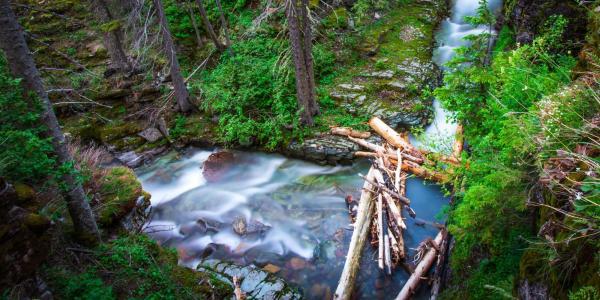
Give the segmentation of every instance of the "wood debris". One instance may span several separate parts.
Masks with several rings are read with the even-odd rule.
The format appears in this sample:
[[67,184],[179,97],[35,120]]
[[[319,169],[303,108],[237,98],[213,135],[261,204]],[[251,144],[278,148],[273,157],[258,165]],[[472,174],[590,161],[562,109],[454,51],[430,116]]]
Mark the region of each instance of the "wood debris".
[[[389,275],[399,266],[410,272],[411,276],[397,299],[408,299],[417,288],[423,276],[425,276],[441,249],[442,241],[446,236],[444,227],[440,227],[440,233],[433,241],[430,237],[422,243],[422,250],[418,255],[415,269],[405,261],[406,255],[403,231],[408,229],[402,212],[406,210],[411,217],[416,218],[416,213],[410,207],[411,200],[406,196],[406,180],[409,174],[443,183],[450,181],[447,172],[439,172],[430,168],[438,162],[454,165],[459,163],[462,147],[462,126],[454,144],[452,156],[444,156],[430,153],[416,148],[409,142],[407,133],[398,133],[378,118],[374,117],[368,122],[372,129],[383,138],[383,144],[376,144],[366,140],[366,134],[360,134],[344,128],[332,128],[332,133],[343,135],[368,151],[355,152],[355,156],[369,158],[372,162],[368,175],[363,177],[365,181],[357,209],[351,209],[351,218],[356,220],[345,266],[333,299],[350,299],[357,275],[363,245],[371,233],[370,244],[378,249],[377,265],[382,272]],[[352,215],[356,210],[356,216]]]

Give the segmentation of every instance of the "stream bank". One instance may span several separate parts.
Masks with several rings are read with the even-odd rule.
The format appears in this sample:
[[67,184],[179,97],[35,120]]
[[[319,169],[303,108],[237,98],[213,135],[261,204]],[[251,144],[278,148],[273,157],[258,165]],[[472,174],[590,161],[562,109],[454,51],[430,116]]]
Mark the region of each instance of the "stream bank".
[[[95,92],[90,97],[99,103],[113,107],[95,106],[84,119],[78,114],[70,116],[71,112],[66,110],[62,119],[65,131],[74,138],[104,146],[114,153],[117,158],[130,167],[137,167],[170,149],[182,149],[187,146],[202,147],[219,146],[280,153],[290,156],[323,164],[351,163],[354,158],[352,153],[358,149],[355,145],[335,136],[330,135],[328,126],[337,126],[349,119],[364,119],[365,123],[371,115],[379,116],[395,127],[409,128],[425,126],[431,122],[432,116],[431,104],[433,99],[422,91],[434,88],[440,81],[440,72],[436,65],[431,63],[435,44],[435,30],[446,10],[445,1],[411,1],[392,7],[389,11],[370,13],[365,25],[354,27],[357,22],[344,6],[339,7],[329,13],[318,28],[325,32],[335,32],[333,44],[340,44],[342,39],[356,39],[356,44],[350,49],[333,49],[336,57],[352,56],[351,60],[342,62],[336,67],[333,79],[324,80],[321,84],[322,90],[319,95],[323,108],[320,125],[310,130],[303,139],[288,140],[274,148],[268,148],[259,142],[251,142],[244,144],[226,143],[219,136],[219,116],[213,116],[208,113],[196,113],[182,117],[173,117],[167,110],[164,119],[151,117],[149,121],[139,113],[151,108],[154,102],[161,99],[161,90],[169,84],[163,77],[148,83],[141,74],[126,78],[110,78],[118,81]],[[99,52],[88,54],[92,57],[103,55]]]

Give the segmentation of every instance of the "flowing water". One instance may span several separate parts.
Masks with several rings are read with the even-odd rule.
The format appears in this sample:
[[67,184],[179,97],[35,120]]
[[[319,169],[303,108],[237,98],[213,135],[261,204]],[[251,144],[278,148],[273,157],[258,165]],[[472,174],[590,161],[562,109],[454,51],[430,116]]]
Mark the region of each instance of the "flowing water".
[[[202,175],[202,164],[213,151],[191,148],[182,153],[173,152],[136,171],[145,190],[152,194],[153,217],[148,227],[148,233],[161,244],[177,248],[181,264],[194,268],[206,257],[230,261],[242,265],[254,264],[260,267],[271,264],[279,268],[277,275],[298,286],[308,299],[331,299],[343,267],[352,231],[344,197],[351,195],[358,200],[363,181],[357,174],[367,174],[368,161],[358,162],[351,166],[321,166],[272,154],[236,152],[236,163],[219,182],[207,182]],[[414,256],[414,250],[423,239],[436,236],[438,230],[432,223],[444,221],[436,218],[448,202],[440,187],[411,177],[407,183],[407,193],[418,219],[407,218],[408,229],[404,237],[409,257]],[[399,267],[391,278],[381,275],[376,266],[376,249],[366,246],[357,285],[357,295],[362,299],[393,299],[409,276]],[[461,21],[464,16],[474,14],[478,0],[458,0],[453,2],[452,16],[443,22],[437,38],[440,46],[435,52],[435,62],[440,65],[449,60],[455,48],[464,44],[461,38],[468,34],[480,32],[483,28],[475,28]],[[439,139],[444,134],[453,137],[455,125],[446,119],[446,113],[435,100],[435,121],[425,132],[431,138]],[[247,233],[241,237],[233,228],[244,222]],[[415,298],[426,299],[430,291],[422,287]],[[501,1],[490,1],[490,7],[497,10]]]
[[[363,181],[357,174],[367,172],[369,165],[366,161],[349,166],[321,166],[272,154],[236,152],[237,160],[236,166],[228,172],[225,178],[214,183],[207,183],[202,176],[202,163],[212,151],[190,149],[182,155],[174,152],[163,157],[153,164],[139,169],[138,173],[145,189],[152,194],[153,216],[149,227],[150,235],[165,245],[177,247],[182,264],[194,268],[202,257],[222,259],[243,265],[254,264],[261,267],[270,263],[281,268],[278,275],[299,286],[307,298],[322,298],[334,291],[341,273],[351,235],[349,215],[344,199],[348,194],[358,199]],[[407,196],[413,200],[413,208],[418,214],[417,220],[408,219],[407,225],[410,229],[405,236],[406,247],[414,248],[427,236],[435,236],[437,230],[432,224],[441,207],[448,202],[436,185],[424,184],[421,179],[410,178],[407,183]],[[367,246],[359,280],[360,293],[365,299],[373,297],[388,298],[397,293],[408,276],[403,270],[398,269],[392,278],[379,277],[374,258],[375,251]],[[250,231],[242,237],[235,232],[232,225],[239,218],[246,220]]]
[[[473,16],[479,6],[479,0],[453,0],[451,13],[449,17],[442,22],[436,35],[436,39],[438,47],[434,50],[433,61],[443,70],[445,69],[444,65],[454,57],[456,49],[468,45],[464,38],[470,35],[483,33],[490,29],[486,26],[480,26],[476,27],[464,21],[466,16]],[[457,124],[448,117],[452,117],[449,112],[442,108],[441,104],[438,100],[434,100],[433,106],[434,112],[434,119],[431,125],[427,127],[424,133],[418,138],[411,137],[411,143],[440,152],[450,152],[457,126]],[[488,7],[495,15],[499,15],[502,8],[502,0],[488,0]]]

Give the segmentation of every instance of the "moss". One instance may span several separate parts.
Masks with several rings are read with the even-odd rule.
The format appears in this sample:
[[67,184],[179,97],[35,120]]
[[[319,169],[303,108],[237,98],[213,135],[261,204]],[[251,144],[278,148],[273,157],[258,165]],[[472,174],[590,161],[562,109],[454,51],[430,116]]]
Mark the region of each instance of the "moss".
[[120,139],[115,140],[111,143],[115,148],[116,150],[121,151],[126,150],[135,149],[145,144],[146,140],[145,139],[141,137],[136,135],[137,136],[127,136]]
[[27,227],[34,232],[39,234],[43,232],[49,228],[51,224],[50,220],[46,217],[38,214],[33,213],[29,213],[25,218],[24,222]]
[[114,167],[109,169],[106,176],[101,179],[101,188],[100,186],[101,201],[98,205],[97,210],[97,214],[99,223],[105,226],[111,226],[120,220],[134,208],[137,200],[143,193],[141,184],[137,179],[133,171],[126,167]]
[[128,122],[120,121],[116,122],[110,123],[100,129],[100,138],[103,143],[108,143],[117,139],[123,138],[129,136],[133,136],[144,129],[139,123],[135,122]]
[[344,29],[348,28],[348,20],[349,16],[348,12],[345,7],[341,7],[332,11],[327,17],[323,19],[321,23],[325,29]]
[[33,188],[28,185],[21,183],[15,183],[13,186],[17,195],[17,199],[19,203],[25,203],[30,201],[34,199],[36,193],[35,192]]

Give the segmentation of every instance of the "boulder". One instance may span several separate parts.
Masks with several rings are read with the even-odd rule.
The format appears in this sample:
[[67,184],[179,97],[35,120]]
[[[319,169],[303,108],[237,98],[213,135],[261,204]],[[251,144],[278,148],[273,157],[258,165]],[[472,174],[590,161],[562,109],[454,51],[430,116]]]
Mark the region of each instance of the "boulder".
[[284,151],[289,155],[322,164],[327,164],[350,163],[353,158],[354,152],[359,150],[358,146],[344,137],[326,134],[322,136],[316,137],[312,139],[307,139],[302,142],[291,142]]
[[250,222],[246,221],[246,219],[242,216],[237,216],[232,223],[232,227],[234,232],[241,236],[250,235],[262,235],[268,231],[272,227],[270,225],[264,224],[256,220],[250,220]]
[[208,182],[216,182],[222,179],[235,163],[235,156],[232,152],[224,151],[220,151],[211,154],[203,164],[202,171],[205,178]]
[[390,70],[386,70],[382,71],[377,71],[369,72],[362,75],[366,77],[371,77],[385,79],[391,79],[394,75],[394,71]]
[[138,137],[139,136],[143,138],[147,141],[151,143],[153,143],[159,140],[163,137],[162,133],[157,128],[153,127],[149,127],[138,133]]
[[264,270],[260,269],[253,265],[250,265],[245,267],[239,266],[230,263],[212,260],[206,260],[198,266],[198,271],[212,271],[218,273],[223,281],[229,284],[233,287],[233,277],[236,276],[241,282],[240,287],[242,291],[247,295],[248,299],[302,299],[301,294],[294,288],[281,279]]
[[117,156],[117,159],[122,163],[127,166],[131,168],[135,168],[141,165],[144,161],[143,156],[139,154],[138,154],[134,151],[128,151]]
[[342,89],[350,91],[355,91],[359,92],[364,90],[366,88],[362,85],[354,84],[340,84],[337,86],[341,89]]

